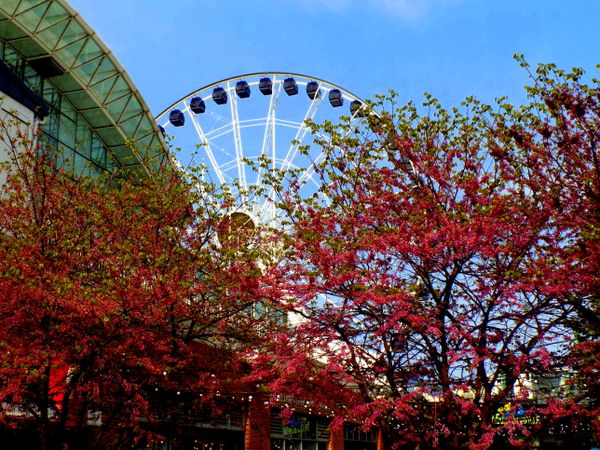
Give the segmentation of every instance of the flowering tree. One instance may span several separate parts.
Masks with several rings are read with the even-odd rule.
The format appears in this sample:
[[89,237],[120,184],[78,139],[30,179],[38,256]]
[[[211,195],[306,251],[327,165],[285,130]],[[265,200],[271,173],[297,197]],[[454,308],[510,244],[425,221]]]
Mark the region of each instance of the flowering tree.
[[[540,65],[533,72],[522,57],[518,57],[522,66],[528,70],[534,83],[528,90],[532,102],[499,122],[498,131],[504,146],[515,149],[505,154],[505,159],[520,168],[520,177],[534,195],[543,198],[555,215],[555,219],[563,231],[565,245],[556,248],[555,253],[562,263],[557,268],[557,274],[569,288],[562,299],[575,310],[566,321],[578,343],[572,347],[568,360],[573,372],[573,394],[569,400],[567,414],[577,421],[598,417],[600,392],[598,381],[600,366],[598,355],[600,351],[598,333],[600,326],[599,278],[600,244],[600,171],[599,139],[600,109],[597,79],[591,79],[591,85],[586,84],[586,75],[580,68],[565,72],[551,65]],[[559,416],[565,414],[563,403],[555,410]]]
[[224,221],[219,199],[196,196],[181,175],[167,169],[145,178],[129,180],[115,176],[91,180],[73,175],[67,168],[59,168],[40,140],[14,131],[2,139],[12,157],[10,164],[3,168],[8,177],[0,192],[0,408],[2,424],[22,428],[30,422],[39,436],[39,448],[45,448],[52,438],[75,439],[76,429],[94,433],[86,448],[115,448],[130,444],[140,432],[140,419],[146,424],[170,422],[201,397],[209,399],[241,377],[247,368],[231,349],[249,345],[258,326],[252,314],[243,313],[256,304],[257,275],[253,245],[229,249],[216,236]]
[[[591,312],[590,304],[577,300],[576,287],[591,288],[569,275],[574,260],[587,260],[587,280],[598,282],[586,253],[575,257],[566,249],[573,248],[573,222],[579,214],[566,215],[552,194],[562,186],[542,184],[536,174],[561,174],[565,168],[547,155],[532,153],[522,135],[530,132],[537,148],[552,154],[555,148],[544,146],[544,134],[533,127],[532,116],[501,102],[495,110],[472,99],[465,101],[462,112],[445,110],[428,95],[422,110],[411,104],[397,108],[394,94],[375,106],[389,112],[369,115],[362,129],[350,124],[320,127],[327,158],[320,168],[322,187],[310,200],[299,199],[292,190],[281,194],[281,206],[287,211],[291,233],[288,257],[278,269],[288,276],[290,296],[296,299],[295,311],[305,318],[293,330],[293,342],[312,342],[311,355],[345,386],[339,393],[353,391],[360,394],[341,416],[381,427],[396,445],[411,442],[425,448],[489,448],[495,440],[525,446],[544,402],[534,381],[567,369],[566,359],[576,341],[572,333],[573,319]],[[525,130],[516,134],[506,123],[513,122]],[[335,398],[330,390],[319,401]],[[535,109],[535,97],[546,90],[531,91]],[[577,92],[591,96],[595,90]],[[570,124],[564,125],[577,134]]]

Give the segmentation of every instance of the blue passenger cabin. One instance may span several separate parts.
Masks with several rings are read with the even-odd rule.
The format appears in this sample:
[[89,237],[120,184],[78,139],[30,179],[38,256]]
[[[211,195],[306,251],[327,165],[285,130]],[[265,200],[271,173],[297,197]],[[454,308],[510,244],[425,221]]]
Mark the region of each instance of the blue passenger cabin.
[[218,105],[222,105],[227,103],[227,94],[224,88],[220,87],[218,87],[213,90],[212,97],[213,101]]
[[193,97],[190,102],[190,109],[196,114],[204,113],[206,110],[205,103],[202,98],[198,97]]
[[289,77],[284,80],[284,89],[287,95],[290,96],[298,94],[298,87],[297,83],[293,77]]
[[251,92],[250,87],[246,81],[242,80],[236,83],[236,88],[235,86],[236,94],[241,98],[246,98],[250,97]]
[[272,93],[272,81],[269,77],[265,77],[260,79],[259,84],[259,88],[260,92],[264,95],[271,95]]
[[330,104],[334,107],[339,107],[343,105],[343,97],[341,91],[338,89],[332,89],[329,93],[329,100]]
[[309,83],[308,81],[306,88],[306,92],[308,96],[311,100],[315,100],[315,99],[320,97],[321,95],[321,91],[319,88],[319,84],[315,81],[310,81]]
[[355,100],[350,103],[350,113],[352,117],[364,117],[363,105],[359,100]]
[[183,126],[185,122],[185,118],[183,112],[177,109],[173,109],[169,114],[169,119],[170,123],[176,127],[178,127]]

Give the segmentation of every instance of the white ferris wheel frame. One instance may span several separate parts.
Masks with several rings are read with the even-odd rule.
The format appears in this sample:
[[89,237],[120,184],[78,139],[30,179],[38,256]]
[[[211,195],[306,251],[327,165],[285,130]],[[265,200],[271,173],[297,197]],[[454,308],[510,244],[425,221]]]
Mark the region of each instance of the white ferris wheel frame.
[[[235,167],[237,171],[238,194],[242,197],[243,203],[247,203],[246,195],[248,191],[244,146],[241,130],[252,127],[264,127],[260,152],[255,158],[268,158],[272,170],[303,169],[298,179],[300,185],[311,181],[316,167],[326,156],[321,151],[308,167],[300,167],[293,163],[308,132],[307,121],[313,120],[331,90],[339,90],[344,102],[359,101],[361,106],[366,103],[356,95],[340,86],[319,78],[297,73],[272,71],[274,72],[257,72],[234,76],[211,83],[191,92],[173,103],[156,116],[157,123],[164,129],[176,128],[169,122],[169,113],[174,110],[180,110],[193,126],[200,145],[205,153],[209,163],[209,169],[223,187],[230,186],[224,173]],[[284,119],[277,116],[277,111],[285,80],[291,78],[297,83],[299,95],[301,87],[305,89],[309,82],[316,82],[319,95],[311,99],[301,121]],[[240,119],[236,89],[237,82],[246,81],[250,89],[258,87],[261,78],[270,78],[272,82],[272,89],[265,116],[247,119]],[[213,90],[220,87],[225,90],[229,107],[229,121],[219,127],[209,130],[204,130],[198,115],[191,110],[190,103],[192,98],[199,97],[207,104],[213,100]],[[274,192],[271,187],[261,202],[257,202],[247,214],[255,221],[272,222],[276,215],[273,199]],[[214,140],[232,133],[235,159],[225,164],[220,163],[211,144]],[[296,130],[295,137],[283,147],[287,147],[286,152],[278,151],[277,127],[288,127]],[[258,169],[255,185],[260,184],[265,174],[262,165]],[[185,172],[187,168],[178,161],[173,162]],[[352,119],[358,114],[344,114]],[[218,107],[225,108],[226,104]],[[206,114],[211,114],[207,109]]]

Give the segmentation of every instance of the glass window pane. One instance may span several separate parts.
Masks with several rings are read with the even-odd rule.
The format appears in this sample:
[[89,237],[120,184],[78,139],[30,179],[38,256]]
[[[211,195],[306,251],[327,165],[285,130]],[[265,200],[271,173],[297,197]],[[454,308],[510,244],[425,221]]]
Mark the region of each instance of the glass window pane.
[[61,44],[60,42],[59,48],[67,45],[82,38],[87,35],[87,34],[79,24],[75,20],[71,20],[61,39]]
[[81,53],[79,57],[79,62],[82,64],[97,58],[103,54],[102,50],[98,46],[92,39],[88,38]]
[[42,22],[41,27],[46,28],[66,19],[70,16],[58,2],[52,1],[43,19],[43,24]]
[[111,124],[110,120],[106,116],[104,112],[98,108],[92,109],[86,111],[82,111],[81,113],[88,123],[92,125],[92,128],[110,126]]
[[111,147],[111,150],[119,163],[124,166],[135,164],[138,162],[136,158],[132,153],[130,148],[125,145],[115,147]]
[[88,158],[91,158],[92,135],[91,131],[87,125],[81,117],[77,122],[77,137],[76,141],[75,148],[79,153]]
[[76,137],[76,123],[64,116],[61,117],[61,122],[59,126],[59,141],[66,146],[73,148],[75,147]]
[[58,169],[69,171],[73,171],[73,162],[74,154],[73,150],[64,147],[59,144],[59,148],[57,149],[56,160],[56,164]]
[[3,60],[15,73],[17,73],[20,77],[22,68],[23,62],[19,55],[15,50],[8,46],[5,46]]
[[36,94],[40,94],[41,90],[42,80],[35,70],[33,69],[27,64],[24,68],[24,73],[23,80],[31,90],[35,92]]
[[62,63],[68,67],[71,67],[76,61],[77,57],[86,41],[85,39],[81,39],[61,49],[56,52],[58,58]]
[[88,85],[97,68],[98,68],[99,60],[93,60],[88,63],[81,66],[77,67],[74,71],[80,79],[85,85]]
[[69,23],[66,19],[65,21],[59,22],[43,31],[39,32],[38,35],[41,41],[45,43],[49,48],[54,49],[64,31]]
[[120,126],[121,128],[128,137],[133,137],[142,117],[143,116],[134,116],[134,117],[126,121],[121,123]]
[[91,157],[92,161],[102,167],[106,167],[107,161],[107,151],[102,143],[97,137],[93,136],[91,144]]
[[122,76],[119,75],[114,85],[111,90],[109,97],[107,98],[107,102],[111,102],[117,99],[122,97],[130,92],[130,90]]
[[148,117],[142,115],[142,119],[139,127],[136,133],[136,138],[137,138],[150,134],[154,135],[154,130],[153,125]]
[[132,117],[134,115],[142,113],[142,109],[137,99],[133,96],[132,96],[121,118],[121,120],[125,120]]
[[19,0],[3,0],[3,8],[10,14],[12,14],[15,10],[19,3]]
[[59,123],[60,119],[59,118],[60,114],[56,109],[50,108],[49,114],[45,120],[43,124],[43,130],[49,135],[54,138],[58,138]]
[[62,98],[61,105],[61,112],[65,115],[72,120],[76,120],[77,118],[77,113],[73,107],[67,100],[63,99]]
[[111,89],[114,84],[116,77],[114,76],[106,79],[90,87],[96,95],[101,103],[106,103],[106,99]]
[[46,2],[46,0],[22,0],[19,5],[14,14],[17,16],[22,14],[24,12],[29,10],[33,7],[42,3]]
[[44,133],[42,136],[41,141],[41,147],[43,152],[47,152],[53,155],[56,155],[58,151],[58,142],[54,137]]
[[73,170],[75,174],[80,175],[84,175],[89,176],[91,172],[91,162],[77,153],[75,152],[73,155]]
[[[32,32],[36,30],[48,6],[46,1],[43,1],[41,4],[17,16],[17,20],[29,31]],[[26,2],[22,3],[26,5]],[[27,5],[28,8],[31,5]]]
[[117,73],[116,69],[113,63],[109,59],[108,57],[104,57],[96,73],[92,82],[93,83],[99,82]]
[[43,83],[43,94],[42,96],[45,102],[52,107],[59,109],[60,107],[60,96],[54,87],[47,81]]
[[[127,103],[127,97],[117,100],[107,105],[106,109],[115,122],[119,121],[122,114]],[[139,118],[136,121],[134,117],[136,127],[139,122]]]
[[117,170],[119,166],[111,153],[107,152],[106,157],[106,162],[105,166],[106,170],[110,172],[111,173]]

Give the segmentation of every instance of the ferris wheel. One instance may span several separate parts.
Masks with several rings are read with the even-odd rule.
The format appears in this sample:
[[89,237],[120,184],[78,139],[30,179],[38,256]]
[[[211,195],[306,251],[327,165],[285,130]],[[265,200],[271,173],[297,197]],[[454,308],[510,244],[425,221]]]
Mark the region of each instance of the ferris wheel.
[[335,123],[342,117],[353,120],[362,115],[364,102],[351,92],[330,82],[311,76],[282,72],[265,72],[235,76],[212,83],[192,92],[173,103],[158,115],[156,119],[161,129],[170,140],[171,145],[177,149],[176,164],[186,171],[191,167],[203,166],[209,181],[231,193],[231,197],[238,202],[236,214],[242,213],[252,219],[253,223],[271,224],[278,219],[273,190],[266,181],[270,175],[288,170],[297,170],[299,182],[306,195],[316,191],[318,184],[315,169],[325,156],[319,145],[314,143],[315,138],[307,124],[307,120],[319,123],[325,120]]

